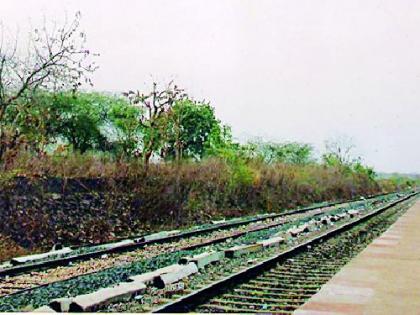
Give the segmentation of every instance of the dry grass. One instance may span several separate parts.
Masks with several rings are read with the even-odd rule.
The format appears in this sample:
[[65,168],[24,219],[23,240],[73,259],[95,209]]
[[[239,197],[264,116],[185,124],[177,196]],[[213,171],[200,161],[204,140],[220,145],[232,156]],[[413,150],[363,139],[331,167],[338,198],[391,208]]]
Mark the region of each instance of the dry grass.
[[29,251],[20,246],[15,242],[13,241],[11,237],[5,236],[0,234],[0,261],[4,261],[17,256],[21,256],[29,253]]

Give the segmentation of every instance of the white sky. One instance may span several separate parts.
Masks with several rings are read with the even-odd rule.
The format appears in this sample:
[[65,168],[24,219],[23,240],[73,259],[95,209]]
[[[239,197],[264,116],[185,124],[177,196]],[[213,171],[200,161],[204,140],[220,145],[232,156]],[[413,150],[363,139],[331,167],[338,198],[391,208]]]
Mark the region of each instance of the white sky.
[[173,79],[196,98],[209,100],[216,109],[217,116],[232,127],[236,137],[260,136],[269,140],[310,142],[321,150],[326,139],[336,136],[351,137],[365,161],[380,171],[420,172],[420,146],[418,142],[420,111],[420,0],[385,1],[375,0],[276,0],[235,0],[174,0],[124,1],[86,0],[82,1],[34,0],[1,0],[0,19],[9,29],[25,28],[31,19],[32,25],[38,25],[44,16],[58,20],[79,10],[83,13],[82,28],[87,32],[89,48],[101,54],[97,61],[100,67],[93,77],[96,90],[120,91],[149,88],[153,80],[164,82]]

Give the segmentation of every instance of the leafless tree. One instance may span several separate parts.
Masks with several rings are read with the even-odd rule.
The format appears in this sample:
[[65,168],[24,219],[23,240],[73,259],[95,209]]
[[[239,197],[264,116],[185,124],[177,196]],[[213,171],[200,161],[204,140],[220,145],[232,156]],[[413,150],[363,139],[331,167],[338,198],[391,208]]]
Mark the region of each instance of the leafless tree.
[[171,110],[176,101],[183,99],[187,96],[183,89],[181,89],[171,81],[165,88],[161,90],[157,88],[157,83],[153,83],[153,87],[151,92],[147,94],[131,91],[123,94],[130,100],[131,104],[140,108],[141,112],[139,123],[142,129],[143,135],[143,149],[141,155],[143,159],[146,169],[153,153],[162,148],[167,132],[168,119],[170,118]]
[[352,163],[356,159],[353,157],[353,153],[355,146],[352,139],[348,137],[342,136],[341,137],[337,137],[330,139],[325,142],[326,151],[326,155],[332,156],[342,165],[347,165]]
[[[0,150],[0,159],[7,145],[5,125],[5,117],[9,108],[21,104],[30,104],[22,101],[27,99],[39,89],[60,90],[75,90],[84,83],[92,84],[88,75],[97,69],[92,57],[97,56],[85,48],[86,40],[85,33],[80,30],[80,23],[81,15],[78,11],[71,22],[66,20],[60,27],[55,23],[48,25],[46,21],[41,29],[36,28],[30,32],[29,42],[19,46],[17,37],[10,40],[6,40],[4,28],[0,28],[0,139],[1,143]],[[14,126],[14,117],[8,118],[9,125]]]

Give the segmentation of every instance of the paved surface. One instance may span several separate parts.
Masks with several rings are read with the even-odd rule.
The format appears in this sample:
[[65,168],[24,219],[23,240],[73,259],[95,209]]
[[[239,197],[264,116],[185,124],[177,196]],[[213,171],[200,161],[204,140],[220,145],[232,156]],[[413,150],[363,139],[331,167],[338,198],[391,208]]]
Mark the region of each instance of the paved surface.
[[293,313],[297,315],[326,315],[349,314],[420,314],[420,200],[395,222],[390,228],[374,241],[349,263],[327,283],[322,287],[323,288],[298,310]]

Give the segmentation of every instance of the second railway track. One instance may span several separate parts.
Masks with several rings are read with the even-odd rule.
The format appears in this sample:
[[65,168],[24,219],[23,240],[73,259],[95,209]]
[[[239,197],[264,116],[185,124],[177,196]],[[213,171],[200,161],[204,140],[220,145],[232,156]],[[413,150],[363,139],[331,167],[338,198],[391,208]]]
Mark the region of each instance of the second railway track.
[[[217,224],[213,224],[201,228],[182,231],[179,233],[149,240],[142,240],[142,237],[133,237],[134,242],[125,244],[119,246],[107,248],[106,243],[92,246],[78,246],[75,251],[68,254],[32,262],[3,268],[0,264],[0,277],[9,276],[22,273],[29,272],[40,269],[67,265],[72,262],[93,259],[105,255],[122,253],[136,250],[151,245],[168,243],[179,240],[209,233],[216,231],[229,229],[267,220],[295,215],[304,214],[317,209],[322,209],[332,207],[341,204],[350,203],[359,201],[359,198],[346,201],[325,202],[281,213],[268,214],[240,220],[232,220]],[[367,196],[367,200],[389,195],[393,195],[394,193],[382,194]],[[118,241],[124,241],[122,238]]]

